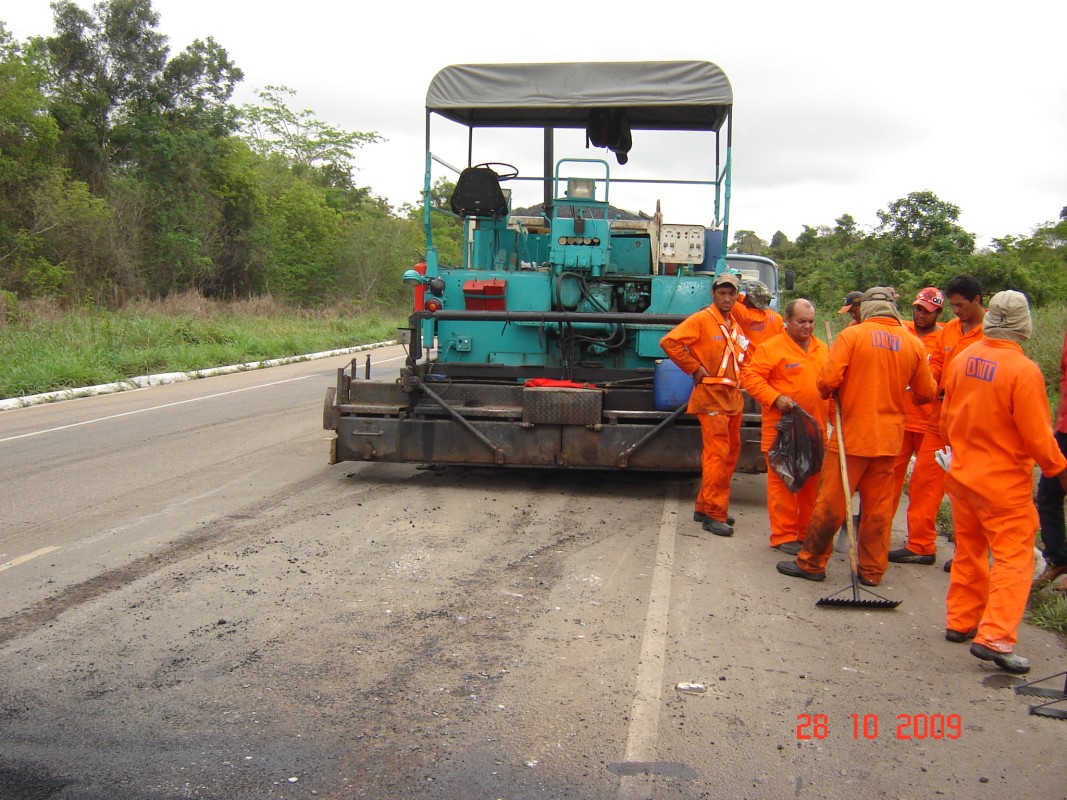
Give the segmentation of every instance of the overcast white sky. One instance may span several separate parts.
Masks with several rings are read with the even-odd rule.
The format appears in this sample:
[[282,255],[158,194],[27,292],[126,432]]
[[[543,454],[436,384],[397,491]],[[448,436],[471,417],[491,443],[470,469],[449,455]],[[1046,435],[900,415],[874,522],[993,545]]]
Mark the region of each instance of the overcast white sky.
[[[298,90],[293,107],[312,109],[320,119],[347,130],[376,131],[389,141],[367,147],[359,156],[357,181],[396,204],[417,199],[422,180],[425,91],[436,71],[452,63],[594,60],[711,60],[723,68],[732,82],[735,100],[732,230],[751,229],[767,240],[779,229],[794,240],[806,225],[829,225],[846,212],[867,228],[877,224],[876,211],[913,191],[929,190],[961,208],[961,223],[985,246],[994,235],[1029,234],[1034,226],[1056,219],[1067,202],[1067,73],[1062,38],[1067,26],[1067,3],[1044,0],[989,1],[901,0],[892,3],[736,1],[729,3],[679,1],[578,3],[568,2],[461,4],[410,2],[187,0],[153,0],[174,54],[195,38],[215,37],[246,75],[235,101],[253,102],[252,89],[281,83]],[[52,32],[48,0],[6,2],[0,17],[17,39]],[[665,221],[707,224],[708,220],[665,202]],[[639,164],[640,140],[631,154],[631,165]]]

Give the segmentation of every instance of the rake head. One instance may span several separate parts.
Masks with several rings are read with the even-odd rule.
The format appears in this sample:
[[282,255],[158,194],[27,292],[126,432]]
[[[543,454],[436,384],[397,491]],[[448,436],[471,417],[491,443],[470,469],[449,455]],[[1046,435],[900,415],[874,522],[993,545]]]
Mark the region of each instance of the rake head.
[[1062,690],[1037,685],[1067,675],[1067,670],[1050,676],[1016,686],[1014,689],[1017,694],[1045,698],[1047,702],[1029,707],[1029,714],[1067,720],[1067,707],[1053,707],[1067,702],[1067,677],[1064,677],[1064,686]]
[[1064,686],[1062,690],[1054,688],[1038,686],[1038,684],[1044,683],[1063,676],[1067,676],[1067,670],[1050,676],[1025,683],[1014,687],[1014,691],[1018,694],[1045,698],[1054,701],[1060,701],[1067,700],[1067,677],[1064,678]]
[[[820,599],[816,602],[817,606],[836,608],[853,608],[869,610],[890,610],[899,606],[902,601],[898,600],[889,600],[876,593],[854,585],[850,585],[829,596]],[[852,597],[839,597],[842,593],[851,590]],[[860,597],[860,592],[870,595],[875,599],[868,599]]]
[[1034,686],[1030,684],[1025,684],[1015,687],[1016,693],[1029,696],[1041,697],[1057,701],[1067,700],[1067,693],[1054,689]]
[[818,599],[816,606],[843,608],[858,608],[871,610],[878,609],[894,609],[903,601],[882,599],[877,600],[838,598],[828,597]]
[[1053,703],[1062,701],[1054,701],[1050,703],[1029,707],[1029,714],[1065,720],[1067,720],[1067,708],[1052,708]]

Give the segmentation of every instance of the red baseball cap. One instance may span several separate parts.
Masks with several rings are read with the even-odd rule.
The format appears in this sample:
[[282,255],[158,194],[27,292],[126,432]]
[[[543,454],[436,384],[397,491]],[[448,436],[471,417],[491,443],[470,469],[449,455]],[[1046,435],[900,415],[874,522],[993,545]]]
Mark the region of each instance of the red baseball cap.
[[919,292],[912,306],[919,306],[928,311],[933,312],[942,310],[945,302],[943,293],[937,287],[926,287]]

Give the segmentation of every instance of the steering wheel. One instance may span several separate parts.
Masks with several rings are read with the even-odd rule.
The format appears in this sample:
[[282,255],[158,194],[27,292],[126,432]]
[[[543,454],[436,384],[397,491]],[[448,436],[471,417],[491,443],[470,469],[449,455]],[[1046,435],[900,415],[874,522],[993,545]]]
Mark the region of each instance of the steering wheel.
[[[506,181],[514,178],[518,176],[519,172],[518,168],[510,164],[501,162],[485,162],[474,166],[475,169],[482,168],[489,169],[496,173],[499,181]],[[493,168],[498,167],[504,168],[503,172]]]

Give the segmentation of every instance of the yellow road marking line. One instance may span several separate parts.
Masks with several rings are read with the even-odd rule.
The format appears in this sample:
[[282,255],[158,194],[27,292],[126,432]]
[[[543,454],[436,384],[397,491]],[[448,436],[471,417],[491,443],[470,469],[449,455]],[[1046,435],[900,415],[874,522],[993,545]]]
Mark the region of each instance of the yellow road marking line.
[[33,559],[47,554],[60,549],[58,546],[49,546],[17,558],[0,565],[0,572],[27,562]]

